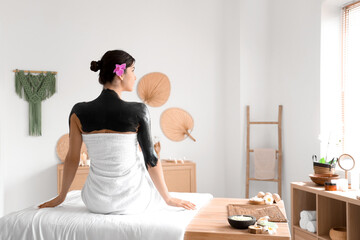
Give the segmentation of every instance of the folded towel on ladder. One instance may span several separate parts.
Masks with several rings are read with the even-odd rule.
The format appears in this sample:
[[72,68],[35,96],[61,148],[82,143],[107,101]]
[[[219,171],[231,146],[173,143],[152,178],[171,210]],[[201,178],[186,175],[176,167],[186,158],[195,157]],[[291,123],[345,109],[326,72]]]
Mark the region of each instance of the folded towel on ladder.
[[254,149],[254,160],[255,178],[260,179],[274,179],[275,177],[275,169],[276,163],[275,165],[276,157],[276,150],[274,149]]

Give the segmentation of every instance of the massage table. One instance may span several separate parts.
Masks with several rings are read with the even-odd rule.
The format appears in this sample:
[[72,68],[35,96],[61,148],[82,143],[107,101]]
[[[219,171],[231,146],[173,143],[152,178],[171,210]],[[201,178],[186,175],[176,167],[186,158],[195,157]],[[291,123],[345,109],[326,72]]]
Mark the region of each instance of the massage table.
[[[175,240],[222,239],[220,240],[233,239],[290,239],[289,227],[287,223],[278,223],[279,227],[278,232],[274,235],[253,235],[244,230],[235,229],[230,226],[227,221],[227,204],[247,203],[246,199],[214,198],[211,194],[205,193],[190,193],[170,192],[171,196],[191,201],[196,204],[197,210],[188,210],[181,208],[176,208],[172,207],[153,214],[152,213],[136,215],[107,215],[90,213],[85,206],[80,197],[81,190],[76,190],[68,193],[64,202],[60,205],[54,208],[38,209],[36,205],[7,215],[0,219],[0,239],[13,240],[50,240],[54,239],[65,240],[108,240],[125,239],[134,240],[138,239]],[[280,206],[284,212],[284,206],[281,201]]]
[[166,206],[165,201],[162,209],[157,211],[131,215],[122,215],[100,214],[91,213],[86,207],[81,198],[81,190],[76,190],[68,192],[64,202],[57,207],[38,209],[37,205],[18,211],[8,214],[0,219],[0,240],[7,240],[96,240],[122,240],[126,239],[133,240],[139,239],[160,240],[182,240],[186,227],[196,214],[213,196],[207,193],[190,193],[170,192],[170,196],[188,200],[196,204],[197,210],[186,210],[185,208]]

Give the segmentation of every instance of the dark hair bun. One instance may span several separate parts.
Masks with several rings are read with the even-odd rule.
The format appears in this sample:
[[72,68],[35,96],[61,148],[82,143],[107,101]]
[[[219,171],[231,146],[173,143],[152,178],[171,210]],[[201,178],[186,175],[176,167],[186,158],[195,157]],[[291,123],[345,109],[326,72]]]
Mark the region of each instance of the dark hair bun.
[[[96,72],[96,71],[100,70],[99,77],[99,83],[103,85],[107,83],[112,83],[115,78],[114,67],[115,69],[116,64],[126,64],[127,68],[133,65],[135,61],[135,59],[130,55],[126,52],[122,50],[110,50],[105,53],[99,61],[92,61],[91,64],[90,68],[91,70]],[[124,72],[126,73],[126,68]]]
[[90,69],[95,72],[97,72],[101,67],[101,61],[92,61],[91,64]]

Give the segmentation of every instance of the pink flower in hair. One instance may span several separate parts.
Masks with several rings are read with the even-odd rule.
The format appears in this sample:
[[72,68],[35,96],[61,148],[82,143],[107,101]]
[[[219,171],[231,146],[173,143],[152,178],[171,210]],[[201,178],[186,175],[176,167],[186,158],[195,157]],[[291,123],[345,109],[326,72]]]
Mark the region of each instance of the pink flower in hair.
[[126,63],[124,63],[120,65],[118,64],[116,64],[116,66],[113,72],[114,74],[115,72],[117,76],[121,76],[124,72],[124,71],[126,68]]

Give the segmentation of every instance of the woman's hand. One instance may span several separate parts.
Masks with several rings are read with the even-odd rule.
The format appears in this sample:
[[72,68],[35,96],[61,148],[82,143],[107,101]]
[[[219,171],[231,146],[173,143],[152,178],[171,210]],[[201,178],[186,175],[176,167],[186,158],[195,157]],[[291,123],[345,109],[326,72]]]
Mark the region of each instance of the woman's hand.
[[40,208],[55,207],[62,203],[65,199],[64,197],[57,196],[57,197],[53,199],[38,206]]
[[160,142],[156,142],[154,145],[154,149],[156,153],[158,156],[159,157],[160,156],[160,152],[161,148]]
[[196,205],[188,201],[176,198],[170,197],[166,202],[169,206],[180,207],[181,207],[185,208],[189,210],[193,210],[196,209]]

